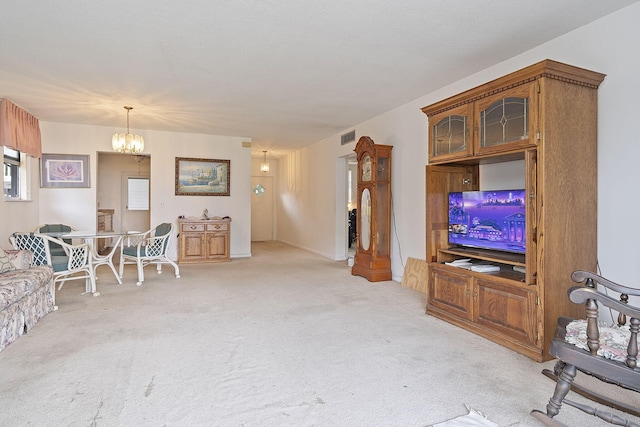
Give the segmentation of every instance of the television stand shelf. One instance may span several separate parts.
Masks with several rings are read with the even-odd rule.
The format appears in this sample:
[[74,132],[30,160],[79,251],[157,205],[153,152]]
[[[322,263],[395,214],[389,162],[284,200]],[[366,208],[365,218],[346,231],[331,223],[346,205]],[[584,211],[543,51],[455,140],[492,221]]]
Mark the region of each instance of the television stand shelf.
[[519,254],[486,250],[474,248],[470,248],[452,247],[454,248],[443,249],[439,249],[437,257],[438,262],[450,262],[462,258],[469,258],[509,265],[514,266],[525,266],[525,254]]
[[[565,298],[568,288],[572,286],[571,273],[576,270],[595,270],[597,258],[596,210],[597,201],[597,90],[605,75],[551,60],[545,60],[422,108],[429,121],[429,157],[425,175],[426,207],[427,313],[459,326],[539,361],[552,359],[549,351],[558,316],[583,318],[582,309]],[[509,253],[498,250],[453,245],[449,237],[451,207],[454,220],[500,227],[508,217],[493,218],[494,224],[476,213],[467,218],[460,217],[459,206],[450,204],[450,193],[502,190],[513,187],[514,170],[521,170],[516,185],[524,190],[524,223],[520,236],[524,241],[525,253]],[[501,270],[492,272],[473,271],[451,262],[465,259],[472,264],[489,264],[499,266]]]

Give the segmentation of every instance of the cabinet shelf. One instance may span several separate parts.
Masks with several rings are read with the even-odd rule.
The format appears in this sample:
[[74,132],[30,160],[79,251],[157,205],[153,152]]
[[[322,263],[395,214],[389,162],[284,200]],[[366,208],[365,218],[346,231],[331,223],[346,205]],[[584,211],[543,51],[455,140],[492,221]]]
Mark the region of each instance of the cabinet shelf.
[[[449,262],[459,258],[469,258],[514,266],[526,266],[524,254],[517,254],[472,248],[454,247],[456,248],[440,249],[438,251],[439,255],[438,260],[442,262]],[[440,255],[440,254],[453,256],[455,258],[448,259],[447,257]]]
[[478,272],[459,267],[449,265],[443,263],[439,264],[439,268],[450,269],[455,272],[463,273],[470,276],[483,277],[499,278],[515,282],[519,284],[524,284],[525,280],[525,274],[514,270],[511,265],[503,264],[497,264],[493,263],[490,265],[496,265],[500,267],[500,271],[484,272]]

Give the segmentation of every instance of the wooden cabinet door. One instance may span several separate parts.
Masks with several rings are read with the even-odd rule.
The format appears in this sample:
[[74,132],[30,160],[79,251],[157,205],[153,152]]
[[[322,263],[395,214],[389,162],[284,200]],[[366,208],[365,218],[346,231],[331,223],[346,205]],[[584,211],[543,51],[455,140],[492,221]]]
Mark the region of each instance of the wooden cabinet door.
[[478,190],[479,181],[478,177],[479,169],[477,165],[471,166],[427,165],[425,174],[426,202],[426,234],[427,240],[426,244],[427,262],[437,262],[437,250],[448,246],[448,193],[452,191],[467,191]]
[[520,341],[537,345],[535,290],[521,287],[494,282],[488,279],[475,277],[473,289],[474,311],[473,321],[480,325]]
[[207,233],[207,251],[206,258],[218,258],[227,256],[227,244],[228,234],[224,233]]
[[438,309],[447,312],[463,319],[471,319],[471,280],[465,275],[452,272],[432,264],[429,269],[429,275],[427,311],[431,308]]
[[181,236],[181,242],[180,249],[181,253],[180,260],[197,260],[205,258],[204,242],[204,234],[200,233],[183,233]]

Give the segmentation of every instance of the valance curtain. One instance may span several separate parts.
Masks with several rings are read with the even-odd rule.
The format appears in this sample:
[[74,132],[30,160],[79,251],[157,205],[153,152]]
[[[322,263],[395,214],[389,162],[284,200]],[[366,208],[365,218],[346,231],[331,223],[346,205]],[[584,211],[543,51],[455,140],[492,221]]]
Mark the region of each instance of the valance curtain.
[[4,97],[0,102],[0,145],[8,147],[30,155],[37,158],[41,158],[41,135],[38,119],[23,109],[17,106]]

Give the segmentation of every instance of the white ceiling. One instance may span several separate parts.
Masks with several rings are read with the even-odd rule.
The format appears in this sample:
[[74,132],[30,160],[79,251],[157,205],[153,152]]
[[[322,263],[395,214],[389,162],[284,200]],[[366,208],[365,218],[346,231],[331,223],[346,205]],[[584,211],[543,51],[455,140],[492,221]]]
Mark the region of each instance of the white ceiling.
[[44,121],[119,127],[126,128],[125,104],[135,107],[131,114],[131,128],[249,137],[253,139],[254,152],[299,148],[332,135],[448,84],[534,47],[639,0],[401,0],[163,0],[62,1],[36,0],[32,1],[3,1],[0,10],[0,97],[6,97]]

